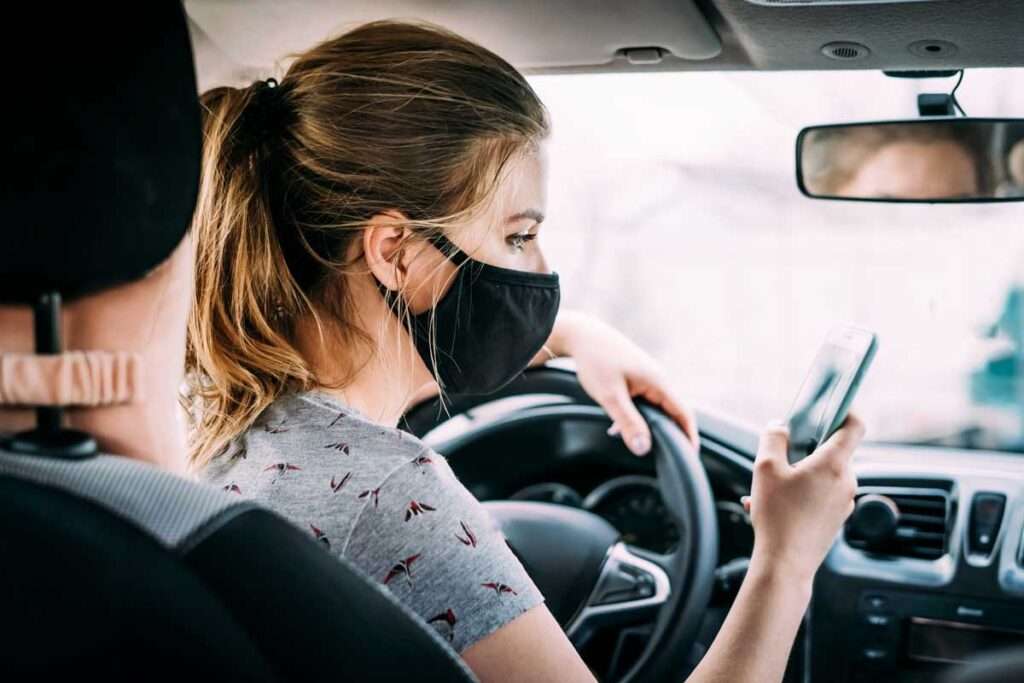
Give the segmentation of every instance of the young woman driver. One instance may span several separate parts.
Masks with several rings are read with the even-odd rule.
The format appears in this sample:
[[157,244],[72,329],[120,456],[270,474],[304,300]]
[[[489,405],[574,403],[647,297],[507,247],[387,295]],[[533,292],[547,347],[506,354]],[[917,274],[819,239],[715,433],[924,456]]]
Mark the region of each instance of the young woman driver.
[[[204,175],[194,229],[198,255],[196,299],[190,325],[190,366],[197,419],[192,461],[224,489],[265,502],[392,589],[396,596],[445,635],[483,681],[589,681],[593,679],[487,515],[436,453],[394,426],[411,401],[436,383],[447,393],[490,392],[516,376],[550,344],[554,353],[576,354],[582,385],[606,406],[635,452],[646,452],[650,440],[629,399],[641,393],[675,415],[695,439],[694,423],[665,390],[650,359],[607,328],[577,316],[556,320],[560,291],[537,242],[544,209],[546,111],[524,78],[495,54],[445,30],[421,25],[383,21],[363,26],[299,55],[280,82],[258,82],[246,89],[219,88],[206,94]],[[855,482],[848,461],[864,430],[853,417],[839,433],[796,468],[787,465],[785,431],[767,429],[758,454],[751,504],[756,540],[750,572],[721,633],[690,680],[777,681],[810,594],[812,576],[853,504]]]

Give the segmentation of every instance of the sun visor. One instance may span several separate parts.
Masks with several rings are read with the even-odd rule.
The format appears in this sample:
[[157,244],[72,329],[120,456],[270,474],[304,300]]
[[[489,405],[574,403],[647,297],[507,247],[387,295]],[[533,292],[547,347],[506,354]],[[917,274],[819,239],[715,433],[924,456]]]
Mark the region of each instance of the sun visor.
[[239,66],[239,70],[265,71],[288,54],[296,53],[367,21],[394,18],[424,20],[444,26],[495,51],[518,68],[527,71],[562,70],[607,65],[626,60],[630,50],[657,50],[661,56],[689,60],[708,60],[722,52],[721,40],[693,0],[622,0],[581,3],[577,0],[457,0],[445,3],[434,0],[375,0],[371,2],[325,2],[297,5],[269,0],[253,0],[233,6],[192,0],[185,3],[188,14],[210,46]]

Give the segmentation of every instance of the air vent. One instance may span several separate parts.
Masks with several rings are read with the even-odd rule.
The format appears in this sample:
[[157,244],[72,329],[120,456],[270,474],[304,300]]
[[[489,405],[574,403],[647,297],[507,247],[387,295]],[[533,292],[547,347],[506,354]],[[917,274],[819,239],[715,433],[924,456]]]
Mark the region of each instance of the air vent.
[[870,54],[870,50],[865,46],[858,43],[850,42],[834,42],[824,45],[821,49],[822,54],[829,58],[841,61],[851,61],[864,58]]
[[[893,503],[897,512],[894,527],[883,537],[871,537],[871,529],[859,524],[856,511],[847,526],[844,539],[850,546],[877,554],[930,560],[940,558],[948,552],[949,527],[952,523],[949,493],[939,489],[930,489],[875,487],[863,487],[857,495],[858,504],[866,495],[876,499],[884,497]],[[876,523],[873,518],[869,523]]]

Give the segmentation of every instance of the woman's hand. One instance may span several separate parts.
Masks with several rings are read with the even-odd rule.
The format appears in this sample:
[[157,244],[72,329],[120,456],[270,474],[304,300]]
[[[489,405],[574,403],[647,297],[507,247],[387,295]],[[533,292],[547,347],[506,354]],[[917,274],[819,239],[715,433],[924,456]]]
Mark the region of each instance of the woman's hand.
[[756,539],[750,566],[734,603],[709,650],[689,678],[687,683],[712,683],[722,681],[782,681],[791,649],[811,597],[813,576],[831,546],[841,526],[852,510],[856,481],[851,465],[852,454],[864,435],[864,426],[852,414],[838,431],[809,456],[792,467],[787,461],[787,429],[773,426],[763,433],[756,460],[751,497],[743,502],[752,516]]
[[791,466],[787,458],[788,431],[782,426],[769,427],[762,435],[755,463],[751,496],[743,502],[750,512],[755,534],[752,567],[778,572],[808,586],[843,524],[853,510],[857,481],[851,463],[852,457],[865,432],[862,422],[851,413],[841,428],[806,458]]
[[[549,352],[557,356],[569,356],[575,360],[578,378],[583,388],[614,420],[609,434],[620,434],[628,448],[636,455],[645,455],[651,448],[651,435],[648,426],[633,402],[634,397],[644,398],[661,409],[680,425],[695,447],[700,447],[695,415],[673,393],[666,383],[663,370],[652,357],[615,329],[595,318],[580,312],[560,312],[548,345]],[[545,356],[538,356],[538,361],[547,360]]]

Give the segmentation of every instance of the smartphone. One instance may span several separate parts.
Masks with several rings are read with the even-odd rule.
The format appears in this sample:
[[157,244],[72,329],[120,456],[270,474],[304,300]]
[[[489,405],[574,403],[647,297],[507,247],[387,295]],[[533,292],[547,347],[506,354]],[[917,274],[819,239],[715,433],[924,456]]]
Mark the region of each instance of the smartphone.
[[830,331],[823,345],[819,350],[794,402],[789,416],[789,463],[794,464],[811,453],[840,427],[847,415],[850,406],[876,352],[877,338],[873,332],[851,326],[840,326]]

